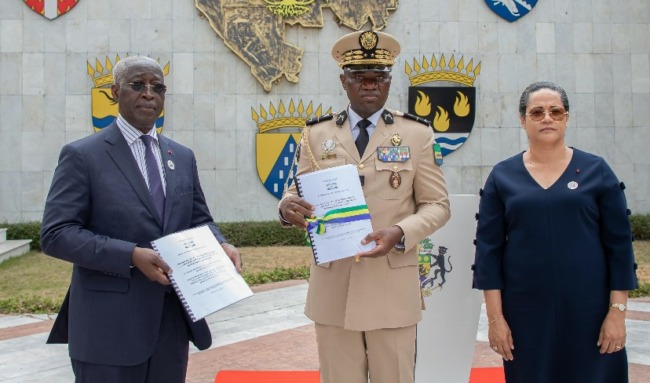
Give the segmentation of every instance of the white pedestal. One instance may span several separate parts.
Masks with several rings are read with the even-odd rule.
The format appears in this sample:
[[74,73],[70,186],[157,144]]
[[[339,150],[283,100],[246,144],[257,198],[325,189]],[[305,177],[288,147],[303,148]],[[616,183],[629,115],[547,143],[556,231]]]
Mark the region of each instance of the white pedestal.
[[451,219],[446,225],[420,244],[420,282],[424,292],[426,309],[417,330],[417,357],[415,375],[415,383],[443,382],[448,383],[467,383],[469,380],[482,300],[480,292],[472,289],[472,270],[475,248],[473,243],[476,225],[475,215],[478,211],[479,195],[450,195]]

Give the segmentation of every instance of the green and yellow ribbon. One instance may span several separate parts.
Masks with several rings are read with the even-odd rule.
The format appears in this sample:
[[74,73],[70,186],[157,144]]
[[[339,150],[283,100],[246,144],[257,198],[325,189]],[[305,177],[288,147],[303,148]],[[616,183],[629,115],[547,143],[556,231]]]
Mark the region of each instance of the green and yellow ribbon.
[[315,229],[317,234],[324,234],[326,231],[326,224],[330,224],[343,223],[371,219],[367,205],[359,205],[356,206],[330,210],[321,217],[306,218],[308,224],[307,231],[310,232]]

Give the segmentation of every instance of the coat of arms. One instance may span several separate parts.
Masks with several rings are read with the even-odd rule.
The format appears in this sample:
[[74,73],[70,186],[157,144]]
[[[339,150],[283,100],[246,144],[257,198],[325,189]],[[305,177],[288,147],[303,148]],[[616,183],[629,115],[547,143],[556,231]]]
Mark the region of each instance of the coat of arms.
[[[480,63],[474,66],[472,59],[466,66],[462,56],[457,62],[453,54],[448,61],[443,54],[438,60],[433,54],[430,61],[425,56],[421,62],[413,60],[413,67],[406,62],[406,72],[412,86],[409,87],[408,106],[409,113],[431,120],[434,129],[436,142],[440,145],[442,155],[445,156],[462,146],[470,134],[475,121],[476,99],[476,89],[473,84],[480,71]],[[457,83],[459,86],[419,86],[428,83],[443,83]]]
[[538,0],[485,0],[486,3],[491,10],[501,17],[510,22],[515,21],[529,13],[536,4]]
[[[296,166],[294,159],[300,141],[300,137],[306,120],[314,116],[319,116],[323,114],[321,104],[314,110],[311,101],[306,108],[301,100],[296,107],[293,100],[290,100],[288,109],[281,100],[277,107],[271,102],[268,111],[261,105],[259,111],[251,107],[252,117],[258,127],[258,132],[256,136],[256,160],[258,175],[267,190],[277,198],[281,198],[285,186],[289,187]],[[332,112],[330,108],[327,113]]]
[[444,246],[435,246],[429,238],[425,238],[418,246],[420,286],[424,297],[431,296],[434,290],[441,290],[446,282],[446,277],[447,273],[451,273],[453,269],[451,262],[450,255],[447,254],[448,248]]
[[35,12],[51,20],[56,18],[70,11],[78,2],[78,0],[24,0],[27,6]]

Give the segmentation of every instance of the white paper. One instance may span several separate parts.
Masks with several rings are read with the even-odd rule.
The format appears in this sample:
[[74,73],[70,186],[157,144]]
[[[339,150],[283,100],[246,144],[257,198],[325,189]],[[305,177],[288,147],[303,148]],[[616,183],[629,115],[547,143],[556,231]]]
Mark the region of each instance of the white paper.
[[[357,169],[352,165],[343,165],[302,174],[297,176],[296,184],[302,197],[308,202],[315,206],[314,216],[321,219],[333,211],[361,206],[367,208]],[[338,223],[333,219],[324,221],[325,232],[319,234],[316,227],[310,226],[309,234],[316,263],[319,264],[353,256],[358,253],[370,250],[375,247],[374,241],[363,246],[360,241],[367,235],[373,231],[369,214],[367,211],[365,215],[359,214],[349,222]],[[367,218],[356,219],[363,216]]]
[[190,317],[194,322],[231,304],[253,295],[252,291],[238,272],[232,262],[207,226],[202,226],[196,228],[174,233],[158,239],[152,242],[152,246],[172,269],[173,273],[169,277],[172,284]]

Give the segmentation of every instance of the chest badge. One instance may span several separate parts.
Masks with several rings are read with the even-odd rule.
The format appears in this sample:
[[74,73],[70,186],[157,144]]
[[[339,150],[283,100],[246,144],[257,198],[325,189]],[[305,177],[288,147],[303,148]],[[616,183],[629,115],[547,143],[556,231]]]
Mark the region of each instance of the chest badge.
[[322,148],[324,152],[322,156],[320,157],[323,159],[327,159],[336,158],[336,154],[332,153],[336,147],[336,143],[331,139],[328,139],[322,143]]
[[394,146],[398,146],[401,144],[402,140],[401,136],[398,134],[393,134],[390,140],[392,145]]

